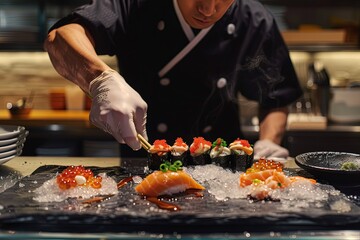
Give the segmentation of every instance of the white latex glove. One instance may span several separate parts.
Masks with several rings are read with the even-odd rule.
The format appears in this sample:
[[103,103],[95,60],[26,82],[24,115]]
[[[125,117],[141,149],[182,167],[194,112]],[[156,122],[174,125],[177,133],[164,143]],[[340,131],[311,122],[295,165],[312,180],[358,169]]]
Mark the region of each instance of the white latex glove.
[[135,90],[129,86],[120,74],[113,70],[108,70],[103,72],[100,76],[91,81],[89,89],[92,100],[92,104],[90,112],[90,122],[104,131],[109,133],[120,143],[125,143],[133,149],[137,150],[141,148],[141,146],[137,139],[137,133],[141,134],[147,140],[146,124],[147,110],[147,104]]
[[288,150],[280,146],[269,140],[265,139],[266,140],[258,140],[254,145],[254,159],[258,159],[262,157],[264,157],[270,159],[273,157],[276,158],[286,158],[290,155],[289,154]]

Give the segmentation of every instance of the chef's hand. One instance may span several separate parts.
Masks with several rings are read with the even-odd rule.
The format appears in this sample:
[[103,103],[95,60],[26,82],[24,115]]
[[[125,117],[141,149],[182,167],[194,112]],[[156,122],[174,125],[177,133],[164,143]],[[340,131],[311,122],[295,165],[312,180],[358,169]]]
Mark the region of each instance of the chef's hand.
[[92,104],[90,112],[90,122],[104,131],[109,133],[120,143],[125,143],[133,149],[138,150],[141,146],[137,139],[137,133],[141,134],[147,140],[146,124],[147,110],[147,104],[135,90],[129,86],[120,74],[113,70],[106,70],[99,76],[90,82],[90,94],[92,98]]
[[290,155],[289,154],[288,150],[282,147],[267,139],[263,140],[258,140],[254,145],[254,159],[258,159],[262,157],[269,158],[271,159],[271,157],[282,158],[286,158]]

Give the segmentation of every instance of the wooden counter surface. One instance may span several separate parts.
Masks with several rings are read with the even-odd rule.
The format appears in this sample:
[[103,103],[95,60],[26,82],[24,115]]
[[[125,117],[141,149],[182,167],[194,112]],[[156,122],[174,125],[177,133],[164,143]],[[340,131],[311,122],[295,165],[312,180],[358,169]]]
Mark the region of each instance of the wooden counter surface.
[[10,114],[8,110],[0,110],[0,124],[23,125],[25,123],[28,125],[35,125],[54,124],[71,123],[77,125],[85,125],[90,126],[89,117],[89,111],[85,111],[65,110],[66,111],[58,110],[32,110],[29,115],[25,116],[17,116],[15,117]]

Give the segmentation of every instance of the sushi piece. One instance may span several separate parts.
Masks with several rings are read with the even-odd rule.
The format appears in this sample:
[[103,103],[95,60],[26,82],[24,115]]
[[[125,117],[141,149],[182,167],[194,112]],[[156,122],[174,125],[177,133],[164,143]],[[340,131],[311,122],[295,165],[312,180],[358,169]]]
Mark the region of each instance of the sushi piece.
[[163,166],[168,164],[162,165],[161,170],[155,171],[142,180],[143,181],[135,187],[135,191],[140,194],[144,196],[151,197],[156,197],[166,195],[171,195],[183,192],[188,189],[204,190],[205,188],[194,180],[191,176],[184,171],[179,169],[175,165],[180,161],[176,161],[175,163],[168,168]]
[[168,161],[170,156],[169,155],[171,147],[171,146],[167,144],[166,140],[162,139],[163,140],[155,140],[153,144],[149,149],[148,152],[149,152],[148,157],[148,166],[150,170],[155,170],[159,169],[160,165],[166,161]]
[[72,188],[79,186],[86,186],[91,187],[96,189],[101,188],[102,177],[100,176],[94,176],[93,172],[89,169],[85,169],[84,167],[80,165],[81,166],[70,166],[65,169],[59,174],[58,174],[56,178],[58,186],[60,189],[64,190]]
[[253,149],[247,140],[243,140],[239,138],[238,138],[231,143],[230,142],[229,148],[233,154],[233,158],[231,160],[231,169],[234,171],[241,171],[245,172],[247,168],[251,167],[253,163]]
[[79,165],[80,166],[70,166],[66,168],[61,172],[58,173],[55,177],[48,180],[44,182],[41,186],[34,190],[34,200],[38,202],[60,202],[65,200],[69,198],[84,199],[92,198],[96,196],[110,196],[118,193],[117,183],[111,177],[106,175],[106,173],[100,173],[96,175],[89,169],[83,166]]
[[258,200],[276,200],[271,197],[271,192],[276,189],[283,189],[289,187],[293,183],[299,181],[306,181],[312,184],[316,184],[316,180],[302,177],[298,176],[290,177],[286,176],[283,172],[280,172],[275,170],[269,169],[264,171],[249,173],[243,173],[240,178],[240,187],[250,187],[251,189],[249,196],[250,198]]
[[183,164],[185,167],[187,164],[187,158],[189,150],[189,146],[185,143],[181,137],[180,137],[176,139],[174,143],[171,147],[170,152],[171,150],[171,162],[176,162],[174,161],[180,160]]
[[232,158],[231,151],[227,146],[227,145],[226,141],[221,138],[218,138],[213,142],[211,151],[210,152],[210,157],[212,160],[212,162],[224,168],[228,168],[230,165],[231,160]]
[[[280,167],[274,161],[270,160],[262,159],[262,161],[255,166],[246,170],[248,172],[240,174],[240,187],[244,188],[248,186],[251,190],[249,196],[249,197],[258,200],[272,200],[271,195],[272,190],[279,189],[287,188],[293,183],[299,181],[306,181],[312,184],[316,184],[316,180],[302,177],[298,176],[286,176]],[[274,164],[270,163],[274,162]]]
[[190,154],[192,158],[191,160],[191,164],[196,165],[200,165],[211,164],[211,159],[209,154],[212,145],[211,142],[206,140],[202,137],[194,137],[193,140],[192,144],[190,146]]
[[283,172],[283,164],[272,160],[264,159],[266,158],[262,158],[245,171],[247,172],[245,173],[240,175],[240,186],[244,187],[252,184],[254,179],[261,180],[259,181],[264,181],[269,177],[274,175],[274,171],[279,172]]

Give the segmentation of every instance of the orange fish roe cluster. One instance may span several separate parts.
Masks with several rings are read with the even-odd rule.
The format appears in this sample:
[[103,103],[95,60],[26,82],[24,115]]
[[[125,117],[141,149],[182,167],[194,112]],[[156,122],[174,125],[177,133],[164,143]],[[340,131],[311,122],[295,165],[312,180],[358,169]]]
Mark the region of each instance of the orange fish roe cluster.
[[270,169],[274,169],[280,172],[281,172],[283,168],[283,164],[282,163],[271,160],[266,160],[268,159],[261,158],[261,159],[253,164],[252,167],[247,169],[246,172],[247,173],[256,172]]
[[212,144],[211,142],[206,140],[202,137],[195,137],[193,143],[190,148],[190,152],[193,153],[202,145],[206,145],[211,146]]
[[248,140],[245,140],[237,138],[238,139],[234,140],[234,143],[239,142],[240,142],[242,146],[249,147],[251,147],[250,142],[249,144]]
[[97,189],[101,188],[102,177],[100,176],[94,176],[93,172],[89,169],[86,169],[82,166],[70,166],[65,169],[58,175],[57,176],[57,183],[60,189],[65,190],[74,187],[78,186],[78,183],[75,178],[77,176],[83,176],[86,180],[85,184],[81,184],[81,186],[88,186]]
[[186,147],[187,145],[183,140],[181,137],[178,137],[175,141],[174,145],[177,146],[181,146]]
[[166,150],[170,150],[170,145],[167,144],[166,140],[162,139],[163,140],[155,140],[153,144],[153,145],[155,149]]

